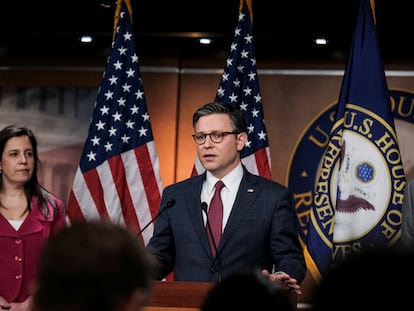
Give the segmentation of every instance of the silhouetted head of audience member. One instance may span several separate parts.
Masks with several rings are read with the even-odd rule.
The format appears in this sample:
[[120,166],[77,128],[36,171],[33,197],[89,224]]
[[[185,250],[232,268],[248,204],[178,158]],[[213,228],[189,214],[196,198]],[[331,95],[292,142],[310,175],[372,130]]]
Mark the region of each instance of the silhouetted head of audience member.
[[414,279],[414,253],[398,248],[376,248],[359,253],[355,253],[333,268],[323,277],[315,289],[312,300],[313,307],[313,311],[334,311],[380,310],[384,309],[401,310],[406,308],[406,306],[411,304],[411,296],[412,290],[411,285]]
[[49,240],[40,259],[37,282],[33,297],[34,311],[88,311],[92,310],[107,311],[115,311],[141,310],[150,298],[152,287],[152,271],[154,262],[151,256],[139,240],[129,231],[125,228],[106,221],[93,221],[89,222],[78,222],[67,228]]
[[215,311],[219,310],[234,311],[293,311],[296,309],[292,300],[289,295],[288,291],[281,289],[277,283],[271,281],[262,275],[261,270],[250,270],[234,274],[229,276],[213,287],[207,295],[200,311]]

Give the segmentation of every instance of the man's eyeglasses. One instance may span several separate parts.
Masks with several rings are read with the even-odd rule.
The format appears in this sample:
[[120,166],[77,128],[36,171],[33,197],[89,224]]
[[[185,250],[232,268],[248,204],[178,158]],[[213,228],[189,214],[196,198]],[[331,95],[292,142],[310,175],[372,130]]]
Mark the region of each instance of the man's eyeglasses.
[[223,140],[224,136],[231,134],[236,134],[234,135],[241,134],[238,132],[214,132],[207,134],[201,133],[197,133],[192,135],[193,138],[195,143],[199,145],[201,145],[205,143],[206,141],[206,137],[209,136],[211,141],[214,143],[221,143]]

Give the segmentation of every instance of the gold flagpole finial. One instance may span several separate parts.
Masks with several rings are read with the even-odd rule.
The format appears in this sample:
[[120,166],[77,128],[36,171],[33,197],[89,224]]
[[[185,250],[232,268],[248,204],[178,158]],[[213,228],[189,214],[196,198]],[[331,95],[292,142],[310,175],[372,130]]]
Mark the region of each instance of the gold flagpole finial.
[[243,5],[245,1],[246,3],[247,4],[250,16],[250,20],[252,24],[253,22],[253,15],[252,4],[252,0],[240,0],[239,13],[242,11]]
[[372,12],[374,23],[374,25],[376,25],[376,21],[375,6],[375,0],[370,0],[370,4]]
[[114,39],[116,34],[116,30],[118,25],[121,7],[122,6],[122,2],[125,2],[126,6],[127,6],[131,21],[132,24],[132,9],[131,5],[130,0],[117,0],[116,5],[114,20],[113,37],[113,41]]

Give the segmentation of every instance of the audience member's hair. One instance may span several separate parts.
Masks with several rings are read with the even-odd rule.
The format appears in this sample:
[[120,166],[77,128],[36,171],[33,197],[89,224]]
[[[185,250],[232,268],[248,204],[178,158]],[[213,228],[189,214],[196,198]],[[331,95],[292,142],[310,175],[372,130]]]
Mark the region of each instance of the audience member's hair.
[[233,311],[250,311],[254,310],[261,311],[291,311],[295,310],[294,304],[287,291],[280,288],[278,284],[269,280],[258,270],[249,270],[229,276],[212,288],[206,297],[201,310],[204,311],[215,311],[220,310]]
[[314,292],[313,303],[313,311],[333,311],[379,310],[385,309],[400,310],[404,309],[411,304],[411,296],[408,294],[410,286],[414,279],[414,253],[396,248],[376,248],[351,255],[327,273],[317,286]]
[[41,257],[38,273],[37,285],[33,299],[35,310],[42,311],[88,311],[92,310],[107,311],[122,310],[129,300],[138,290],[142,295],[142,305],[146,302],[151,292],[153,262],[152,258],[142,244],[132,233],[125,228],[106,221],[98,221],[94,222],[77,222],[50,239]]

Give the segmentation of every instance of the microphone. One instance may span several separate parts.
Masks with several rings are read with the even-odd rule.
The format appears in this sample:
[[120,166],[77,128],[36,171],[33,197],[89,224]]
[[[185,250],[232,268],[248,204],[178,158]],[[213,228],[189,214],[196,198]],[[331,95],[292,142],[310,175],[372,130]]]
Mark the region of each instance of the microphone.
[[[219,280],[217,281],[221,282],[222,279],[221,264],[217,249],[217,246],[215,241],[213,235],[208,216],[208,206],[206,202],[202,202],[201,204],[201,208],[204,213],[205,213],[206,217],[206,225],[210,235],[213,244],[214,250],[216,255],[211,265],[210,270],[210,271],[214,272],[219,272]],[[217,271],[215,267],[216,261],[218,266],[218,271]]]
[[140,236],[145,229],[152,223],[165,211],[170,208],[175,204],[175,200],[173,199],[169,199],[166,204],[164,208],[161,208],[154,218],[153,218],[137,233],[136,237]]

